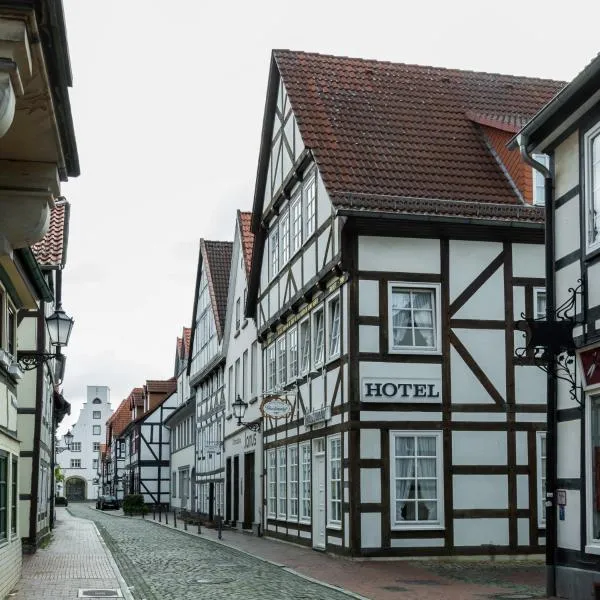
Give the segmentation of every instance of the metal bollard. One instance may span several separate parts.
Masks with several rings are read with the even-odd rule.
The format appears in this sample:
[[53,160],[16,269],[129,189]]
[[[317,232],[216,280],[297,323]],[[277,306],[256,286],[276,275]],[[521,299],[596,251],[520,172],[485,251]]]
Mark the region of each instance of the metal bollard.
[[201,523],[202,522],[198,521],[197,530],[198,535],[202,534],[201,533]]
[[219,509],[218,516],[218,539],[221,540],[222,538],[222,519],[220,514],[220,510]]
[[173,514],[174,529],[175,528],[177,528],[177,524],[176,513],[174,509]]
[[153,508],[153,520],[156,520],[156,506],[154,503]]
[[159,522],[163,523],[162,522],[162,508],[160,504],[158,508],[159,514]]
[[183,521],[184,525],[184,529],[186,532],[188,528],[187,525],[187,521],[185,520]]
[[165,511],[165,524],[168,525],[168,511]]

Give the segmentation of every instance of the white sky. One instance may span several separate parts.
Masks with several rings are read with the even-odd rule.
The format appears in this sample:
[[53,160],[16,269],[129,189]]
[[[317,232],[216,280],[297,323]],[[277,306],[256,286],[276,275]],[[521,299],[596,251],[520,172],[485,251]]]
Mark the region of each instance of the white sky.
[[74,81],[71,97],[82,175],[62,187],[72,207],[67,266],[64,273],[63,306],[76,322],[68,349],[64,391],[73,413],[63,421],[60,432],[77,419],[88,385],[109,385],[113,408],[144,380],[172,377],[176,339],[184,325],[190,326],[199,238],[233,239],[235,209],[251,210],[271,48],[282,48],[429,65],[570,80],[599,52],[597,27],[600,5],[597,1],[487,1],[445,0],[416,2],[372,0],[365,2],[330,0],[294,2],[264,0],[227,2],[135,0],[64,0]]

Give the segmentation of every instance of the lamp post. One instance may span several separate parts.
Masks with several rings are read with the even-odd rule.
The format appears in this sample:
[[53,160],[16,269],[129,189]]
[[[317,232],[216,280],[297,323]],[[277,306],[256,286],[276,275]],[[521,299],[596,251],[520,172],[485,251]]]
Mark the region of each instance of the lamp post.
[[70,450],[71,444],[74,436],[73,435],[70,430],[63,436],[63,438],[65,442],[65,446],[63,447],[57,445],[55,449],[56,453],[60,453],[66,450]]
[[244,402],[238,394],[235,400],[232,404],[232,407],[234,416],[237,420],[237,426],[243,426],[252,431],[256,432],[260,431],[260,423],[247,423],[242,421],[245,415],[246,411],[248,407],[248,403]]

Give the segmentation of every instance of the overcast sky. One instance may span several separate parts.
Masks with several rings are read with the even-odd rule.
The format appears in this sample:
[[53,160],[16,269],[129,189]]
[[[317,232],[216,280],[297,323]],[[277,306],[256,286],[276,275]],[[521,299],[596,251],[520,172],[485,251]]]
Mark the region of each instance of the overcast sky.
[[570,80],[600,51],[597,32],[598,2],[454,1],[275,1],[204,2],[200,0],[64,0],[74,83],[71,100],[82,174],[62,187],[72,207],[67,266],[64,275],[63,306],[76,322],[68,349],[64,392],[73,409],[70,417],[66,417],[60,432],[77,419],[88,385],[109,385],[113,408],[135,387],[147,380],[172,377],[176,339],[184,325],[190,326],[199,238],[231,240],[233,236],[235,209],[251,210],[271,49],[282,48],[420,64]]

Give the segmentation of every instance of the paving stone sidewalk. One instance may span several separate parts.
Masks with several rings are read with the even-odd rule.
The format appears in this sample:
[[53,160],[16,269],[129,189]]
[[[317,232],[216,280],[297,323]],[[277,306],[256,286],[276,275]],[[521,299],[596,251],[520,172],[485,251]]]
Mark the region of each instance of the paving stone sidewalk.
[[22,577],[9,596],[9,600],[68,600],[78,598],[79,589],[91,589],[120,590],[124,599],[131,600],[132,597],[111,555],[99,534],[94,522],[72,516],[65,508],[56,507],[57,518],[50,543],[32,555],[24,555],[23,562]]
[[[470,600],[531,598],[544,599],[544,566],[540,560],[514,561],[466,561],[462,560],[398,561],[354,561],[321,553],[305,548],[266,538],[259,538],[233,530],[224,530],[220,541],[216,530],[204,528],[199,536],[196,527],[189,526],[186,535],[192,540],[208,542],[246,553],[253,558],[265,561],[290,573],[329,584],[333,589],[324,588],[321,594],[313,597],[317,599],[329,598],[334,589],[345,591],[373,600]],[[169,513],[167,526],[163,515],[154,522],[152,512],[144,521],[139,517],[125,517],[121,511],[98,511],[88,506],[102,531],[108,520],[131,522],[138,521],[137,527],[164,530],[173,529],[173,514]],[[257,598],[294,598],[299,596],[271,595],[265,590]],[[244,597],[248,600],[255,598],[251,590],[246,588]],[[158,532],[147,535],[160,545]],[[178,520],[177,529],[183,533],[183,523]],[[217,545],[214,553],[216,563],[219,552]],[[80,512],[86,506],[78,506]],[[188,545],[181,542],[182,549]],[[126,569],[122,573],[128,577]]]

